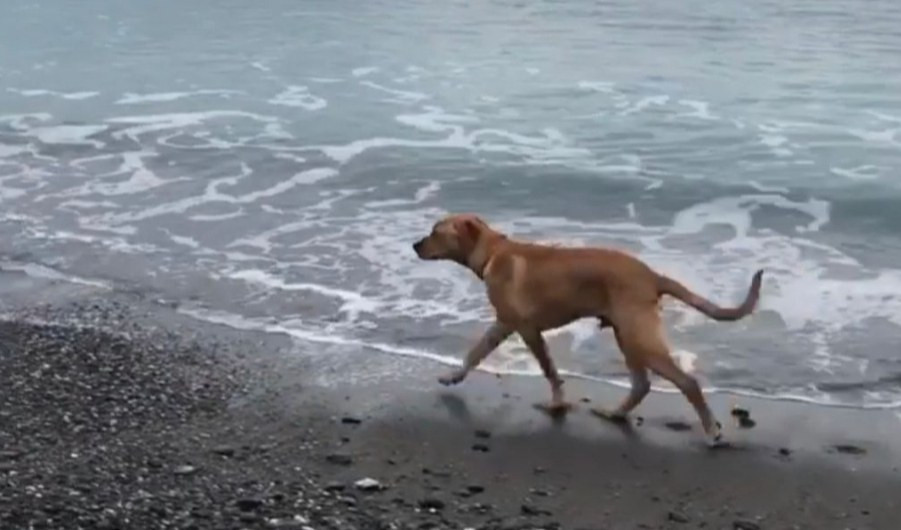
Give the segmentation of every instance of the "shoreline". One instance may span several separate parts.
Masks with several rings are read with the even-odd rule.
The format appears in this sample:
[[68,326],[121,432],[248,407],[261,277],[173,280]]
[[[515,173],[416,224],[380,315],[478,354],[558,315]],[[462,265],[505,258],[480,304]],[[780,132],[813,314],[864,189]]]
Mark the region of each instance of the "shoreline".
[[[226,318],[203,316],[201,311],[179,308],[178,313],[197,322],[200,326],[220,326],[232,330],[254,334],[277,335],[294,341],[326,346],[353,347],[376,351],[380,355],[401,359],[410,359],[409,362],[450,367],[461,367],[464,352],[460,352],[459,357],[422,350],[413,350],[403,346],[367,343],[362,339],[344,339],[331,341],[322,339],[312,339],[275,324],[263,329],[243,326],[232,323]],[[832,400],[823,400],[816,397],[790,393],[767,394],[763,391],[706,385],[702,381],[702,388],[706,395],[719,395],[741,399],[750,399],[775,402],[800,403],[827,408],[896,411],[901,415],[901,399],[895,401],[858,404]],[[629,386],[628,380],[601,376],[594,376],[558,367],[559,372],[564,378],[602,384],[609,387],[627,390]],[[474,370],[484,374],[500,377],[518,377],[544,379],[539,368],[524,370],[498,369],[488,366],[480,366]],[[674,395],[682,395],[675,387],[664,381],[664,386],[655,384],[658,380],[652,379],[651,393]]]
[[[142,300],[147,306],[156,305],[155,313],[168,321],[193,322],[197,328],[226,330],[230,333],[237,333],[263,337],[276,343],[291,342],[310,342],[312,350],[317,346],[355,347],[377,351],[382,355],[426,366],[433,365],[460,367],[464,351],[457,356],[424,350],[413,350],[404,346],[368,343],[362,339],[343,341],[313,340],[276,325],[266,329],[244,327],[231,322],[226,318],[204,315],[204,311],[185,307],[173,302],[161,301],[149,302]],[[116,297],[122,294],[104,281],[64,275],[53,270],[40,267],[37,274],[28,271],[28,266],[15,262],[0,263],[0,279],[7,284],[0,287],[0,298],[13,298],[13,306],[30,307],[30,293],[36,290],[57,303],[64,303],[68,300],[77,300],[85,296]],[[800,403],[824,408],[895,411],[901,420],[901,400],[873,403],[852,403],[790,393],[768,394],[763,391],[711,385],[701,374],[700,382],[705,395],[729,397],[739,400],[748,399],[780,403]],[[618,380],[612,377],[595,376],[558,367],[560,373],[565,379],[604,385],[614,389],[629,389],[628,379]],[[500,370],[487,366],[480,366],[474,371],[488,375],[502,377],[520,377],[544,380],[537,366],[530,370]],[[678,390],[665,381],[652,377],[651,394],[682,396]],[[172,309],[169,315],[161,314]]]
[[[589,406],[615,404],[626,390],[568,377],[565,390],[579,409],[557,422],[531,407],[548,396],[543,378],[473,373],[463,384],[447,389],[435,380],[445,368],[428,361],[382,355],[362,349],[343,356],[316,355],[316,347],[281,337],[201,323],[138,295],[54,284],[37,296],[45,305],[22,305],[0,324],[33,341],[0,353],[0,378],[9,378],[0,428],[0,512],[11,529],[55,521],[49,528],[341,528],[469,528],[506,530],[540,528],[737,528],[894,529],[901,514],[894,501],[901,484],[901,419],[892,411],[842,408],[713,394],[709,399],[731,447],[713,450],[706,447],[693,411],[681,395],[653,392],[635,412],[631,429],[607,423],[588,413]],[[728,414],[735,402],[749,411],[757,426],[740,430]],[[83,365],[53,356],[68,348],[90,361]],[[106,364],[124,377],[111,378],[95,368]],[[78,434],[65,421],[66,416],[80,418]],[[22,322],[30,317],[56,323],[49,326]],[[362,490],[358,481],[369,478],[378,484]],[[105,327],[122,332],[113,336],[98,330]],[[31,418],[58,418],[45,425]],[[97,418],[82,415],[96,408]]]

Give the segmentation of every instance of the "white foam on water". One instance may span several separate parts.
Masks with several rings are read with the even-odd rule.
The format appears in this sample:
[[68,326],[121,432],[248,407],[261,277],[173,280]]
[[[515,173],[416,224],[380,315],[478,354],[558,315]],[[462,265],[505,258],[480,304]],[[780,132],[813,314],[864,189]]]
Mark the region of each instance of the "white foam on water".
[[[27,191],[22,189],[14,188],[5,183],[8,177],[0,177],[0,203],[9,200],[14,200],[26,195]],[[18,177],[18,175],[14,175],[14,177]]]
[[269,254],[275,247],[271,240],[277,237],[303,230],[308,229],[316,224],[306,216],[301,216],[300,220],[281,224],[274,228],[248,236],[237,238],[229,243],[225,248],[248,247],[254,247],[259,249],[262,254]]
[[0,144],[0,158],[6,158],[14,156],[20,154],[27,153],[29,150],[27,146],[14,145],[10,145]]
[[435,197],[441,190],[441,181],[432,181],[423,186],[418,188],[411,199],[390,199],[375,201],[369,201],[365,203],[365,208],[370,209],[392,207],[417,205],[427,201]]
[[311,111],[317,111],[326,108],[328,104],[327,100],[321,97],[311,94],[307,86],[296,85],[292,85],[267,101],[273,105],[277,105],[302,108]]
[[287,326],[273,323],[269,321],[250,319],[226,312],[184,307],[179,307],[178,312],[202,321],[222,325],[241,330],[281,334],[310,343],[349,347],[356,349],[373,350],[391,354],[435,361],[443,364],[460,365],[460,361],[452,357],[424,350],[410,348],[384,343],[369,341],[329,334],[320,328],[302,328],[296,319],[293,326]]
[[[156,152],[146,151],[135,151],[133,152],[124,152],[119,155],[122,159],[119,167],[112,171],[95,175],[96,180],[89,180],[85,185],[78,189],[78,193],[100,194],[106,196],[132,195],[145,192],[173,182],[188,180],[188,176],[165,180],[160,178],[144,164],[144,158],[156,156]],[[111,177],[120,177],[124,175],[130,175],[127,180],[115,182],[103,182]]]
[[107,290],[112,288],[107,282],[63,273],[55,269],[40,264],[9,261],[0,261],[0,270],[21,272],[30,277],[71,283],[104,289]]
[[644,111],[653,106],[665,106],[670,100],[670,96],[666,95],[658,95],[654,96],[650,96],[642,98],[633,104],[628,106],[620,112],[620,115],[624,116]]
[[597,81],[580,81],[577,85],[580,90],[607,93],[613,93],[614,91],[615,84],[611,82]]
[[170,239],[177,244],[193,249],[200,249],[202,248],[199,242],[195,239],[190,237],[177,235],[168,230],[165,230]]
[[672,355],[681,369],[687,373],[694,373],[696,370],[696,365],[698,357],[695,353],[682,349],[673,349]]
[[98,149],[103,148],[105,144],[99,140],[91,139],[90,136],[106,131],[108,127],[104,125],[57,125],[32,128],[27,133],[45,144],[53,144],[88,145]]
[[830,167],[830,173],[848,179],[857,181],[874,180],[880,178],[880,167],[867,164],[850,168]]
[[129,138],[140,143],[140,136],[147,134],[170,130],[182,130],[201,125],[209,121],[220,119],[230,119],[239,118],[269,124],[277,124],[281,120],[277,118],[244,111],[224,110],[216,110],[212,111],[138,115],[107,118],[106,123],[128,126],[111,134],[116,139]]
[[351,71],[352,76],[357,77],[364,77],[381,70],[377,67],[372,66],[370,67],[360,67],[356,68]]
[[28,89],[8,88],[7,90],[12,93],[16,93],[25,97],[34,97],[47,96],[56,97],[67,100],[73,100],[75,101],[89,99],[100,95],[100,93],[95,91],[64,92],[42,89]]
[[878,131],[873,131],[858,129],[849,129],[847,132],[851,135],[856,137],[863,141],[878,144],[886,144],[894,146],[901,145],[901,143],[896,138],[899,132],[901,132],[901,128],[892,128]]
[[244,216],[245,214],[243,210],[240,209],[233,212],[220,214],[200,214],[190,215],[187,219],[197,222],[216,222],[233,219]]
[[[41,225],[34,225],[29,228],[29,235],[35,239],[70,241],[75,241],[101,247],[109,250],[121,252],[125,254],[138,254],[149,255],[163,252],[163,249],[147,243],[132,243],[125,238],[112,235],[112,231],[104,230],[108,233],[98,234],[78,233],[66,230],[51,229]],[[26,222],[35,220],[31,218],[24,218]]]
[[199,89],[201,90],[170,92],[163,92],[142,94],[132,93],[126,93],[114,103],[118,105],[135,105],[157,103],[170,102],[193,97],[208,96],[219,96],[225,98],[244,93],[240,91],[224,89]]
[[259,201],[261,199],[279,195],[293,188],[303,185],[310,185],[332,177],[338,175],[338,171],[331,168],[315,168],[300,172],[285,180],[280,181],[269,188],[249,193],[235,197],[220,194],[216,196],[221,200],[234,203],[250,203]]
[[764,206],[774,206],[782,209],[793,210],[806,214],[812,220],[807,224],[795,228],[800,232],[817,231],[829,221],[829,202],[813,198],[803,201],[795,201],[778,194],[747,195],[720,197],[704,203],[700,203],[678,212],[674,218],[670,230],[670,234],[687,234],[700,233],[707,225],[722,224],[731,226],[735,231],[735,236],[732,240],[716,244],[721,248],[733,247],[743,244],[753,244],[749,237],[749,232],[752,223],[751,214]]
[[768,126],[766,124],[757,126],[759,129],[766,132],[758,135],[758,139],[759,143],[769,148],[770,152],[779,157],[789,157],[794,154],[790,147],[789,138],[777,132],[787,129],[782,125],[772,125]]
[[753,180],[746,180],[747,185],[751,187],[757,191],[764,193],[787,194],[791,191],[787,187],[778,186],[766,185]]
[[762,144],[768,147],[779,147],[784,145],[789,141],[785,136],[772,134],[762,134],[757,136]]
[[368,80],[360,81],[361,85],[396,97],[398,102],[410,103],[414,103],[430,99],[429,95],[419,92],[402,90],[384,86]]
[[[191,196],[160,204],[142,210],[119,212],[109,212],[101,215],[96,218],[86,218],[93,222],[113,226],[121,224],[129,224],[164,215],[179,213],[183,214],[194,208],[207,203],[218,202],[236,204],[240,201],[232,196],[221,192],[219,188],[224,185],[234,185],[242,179],[251,175],[253,170],[242,162],[239,174],[213,179],[207,183],[202,194],[197,196]],[[189,219],[200,221],[216,221],[241,216],[241,211],[222,214],[196,215]],[[81,195],[94,193],[94,184],[90,182],[73,191],[66,195]],[[252,202],[251,197],[244,202]]]
[[874,117],[879,120],[893,123],[897,123],[901,124],[901,116],[897,116],[884,113],[879,111],[867,110],[866,113]]
[[692,112],[686,113],[681,113],[676,116],[678,118],[695,118],[703,120],[719,120],[720,117],[711,113],[709,107],[709,103],[695,100],[681,99],[677,103],[692,109]]
[[339,311],[346,312],[353,318],[362,312],[371,313],[379,308],[379,303],[363,296],[354,291],[330,287],[318,284],[305,282],[287,282],[265,271],[257,269],[245,269],[225,274],[221,276],[235,280],[241,280],[253,284],[261,285],[269,289],[276,289],[286,291],[302,291],[314,293],[339,300],[341,304]]
[[590,150],[569,145],[567,139],[559,130],[548,128],[533,136],[492,128],[466,130],[466,125],[479,123],[479,118],[474,116],[448,113],[438,107],[426,106],[421,113],[400,115],[395,118],[398,123],[429,133],[440,133],[445,136],[429,140],[384,137],[361,139],[342,145],[306,146],[307,149],[318,150],[342,165],[369,150],[393,147],[459,149],[479,153],[485,152],[518,155],[524,158],[527,163],[544,164],[554,163],[567,164],[581,167],[591,156]]

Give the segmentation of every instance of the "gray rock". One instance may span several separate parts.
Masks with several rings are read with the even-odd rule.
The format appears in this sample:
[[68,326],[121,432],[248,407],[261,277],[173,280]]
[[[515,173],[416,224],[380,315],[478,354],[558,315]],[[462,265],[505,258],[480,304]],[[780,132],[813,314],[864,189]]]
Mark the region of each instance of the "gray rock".
[[343,466],[349,466],[353,464],[353,458],[349,455],[336,453],[334,454],[330,454],[326,456],[326,461],[331,464]]
[[190,475],[195,473],[199,470],[196,466],[188,465],[183,465],[178,467],[173,470],[173,474],[177,475],[182,476]]
[[360,490],[368,492],[379,491],[384,489],[383,485],[378,481],[374,479],[366,477],[355,482],[355,487]]
[[426,498],[422,499],[418,502],[418,506],[423,509],[433,511],[443,510],[447,504],[445,502],[439,499],[431,497]]
[[242,511],[246,512],[250,512],[258,509],[263,506],[263,501],[259,499],[253,498],[246,498],[235,501],[235,506]]

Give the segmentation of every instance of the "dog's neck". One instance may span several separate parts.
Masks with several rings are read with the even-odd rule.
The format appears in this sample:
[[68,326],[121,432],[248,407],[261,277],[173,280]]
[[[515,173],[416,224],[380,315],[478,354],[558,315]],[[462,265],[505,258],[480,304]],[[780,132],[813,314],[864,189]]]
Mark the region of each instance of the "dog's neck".
[[484,275],[490,263],[495,256],[500,246],[507,238],[502,234],[491,231],[484,231],[480,236],[473,251],[469,255],[464,265],[472,271],[480,280],[484,280]]

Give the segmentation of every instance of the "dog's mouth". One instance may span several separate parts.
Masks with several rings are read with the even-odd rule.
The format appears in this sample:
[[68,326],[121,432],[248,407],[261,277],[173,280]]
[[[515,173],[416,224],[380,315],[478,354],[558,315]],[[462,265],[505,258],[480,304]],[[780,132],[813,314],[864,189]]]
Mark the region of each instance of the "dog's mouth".
[[425,242],[426,243],[425,239],[421,239],[413,244],[412,247],[414,251],[420,259],[427,260],[432,258],[424,253]]

